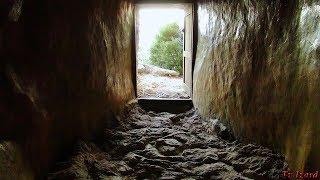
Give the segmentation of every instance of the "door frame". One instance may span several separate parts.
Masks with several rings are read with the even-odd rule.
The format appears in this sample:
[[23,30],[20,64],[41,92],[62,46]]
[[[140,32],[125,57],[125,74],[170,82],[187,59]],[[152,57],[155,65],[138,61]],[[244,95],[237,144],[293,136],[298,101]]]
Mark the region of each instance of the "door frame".
[[[138,89],[137,78],[138,74],[137,70],[138,66],[137,59],[137,48],[139,40],[139,25],[138,18],[139,20],[139,15],[138,11],[140,7],[146,7],[150,6],[151,7],[155,6],[170,7],[176,6],[177,7],[185,6],[190,5],[192,6],[192,23],[193,27],[192,32],[192,48],[191,52],[192,58],[192,70],[191,74],[192,80],[190,94],[190,99],[188,100],[182,100],[185,101],[192,101],[193,91],[194,66],[195,66],[196,55],[198,36],[198,21],[197,8],[198,10],[197,4],[192,0],[174,0],[170,1],[162,0],[137,0],[135,4],[134,5],[134,22],[133,33],[134,37],[132,41],[133,45],[132,44],[133,61],[132,65],[133,69],[133,82],[135,93],[136,98],[139,100],[153,100],[162,101],[160,100],[167,101],[171,99],[147,98],[138,98]],[[172,101],[176,101],[176,99],[172,99]]]
[[[194,59],[193,54],[193,43],[194,45],[193,38],[194,16],[194,8],[193,4],[190,3],[186,4],[185,5],[187,11],[184,18],[184,28],[183,33],[184,31],[183,38],[183,80],[186,85],[188,88],[190,97],[191,97],[192,100],[193,79],[193,63]],[[187,16],[189,16],[190,14],[191,26],[192,27],[187,26],[190,24],[187,24]],[[189,69],[191,65],[191,72],[187,73],[186,74],[188,64],[186,64],[186,62],[189,63]],[[190,76],[191,80],[190,81],[192,82],[189,83],[187,82],[188,80],[186,76]],[[190,31],[189,34],[187,34],[185,33],[189,31]],[[187,49],[189,45],[191,49]],[[190,41],[187,43],[185,42]],[[186,37],[190,36],[189,37],[189,38]]]

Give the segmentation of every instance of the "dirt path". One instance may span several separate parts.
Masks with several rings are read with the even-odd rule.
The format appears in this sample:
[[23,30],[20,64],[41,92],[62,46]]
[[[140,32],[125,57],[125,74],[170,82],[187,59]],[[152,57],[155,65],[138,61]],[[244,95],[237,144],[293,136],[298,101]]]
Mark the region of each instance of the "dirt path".
[[185,99],[189,99],[190,97],[186,89],[187,89],[186,85],[183,83],[183,79],[184,78],[180,77],[156,76],[152,74],[143,74],[138,76],[137,80],[138,84],[138,97],[141,98],[162,98]]
[[250,144],[242,144],[235,141],[230,141],[231,137],[222,125],[213,120],[205,120],[200,118],[194,110],[178,115],[166,113],[160,113],[146,112],[137,106],[128,113],[125,122],[130,122],[122,125],[116,130],[106,130],[104,142],[98,145],[93,143],[79,143],[79,150],[69,163],[64,166],[62,171],[51,174],[51,179],[181,179],[185,178],[190,179],[279,179],[283,170],[287,167],[282,156],[274,153],[270,150],[262,147]]
[[176,72],[171,70],[161,68],[151,65],[139,64],[138,69],[137,83],[138,85],[138,98],[163,98],[186,99],[190,98],[188,91],[188,87],[183,83],[183,77]]

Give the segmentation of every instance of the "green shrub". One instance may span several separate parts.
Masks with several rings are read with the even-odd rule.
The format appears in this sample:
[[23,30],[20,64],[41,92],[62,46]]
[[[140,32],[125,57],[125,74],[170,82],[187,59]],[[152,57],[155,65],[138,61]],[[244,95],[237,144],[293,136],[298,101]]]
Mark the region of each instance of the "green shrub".
[[179,29],[179,27],[177,23],[171,23],[161,28],[160,31],[152,45],[151,50],[150,60],[152,64],[160,67],[163,68],[178,71],[181,75],[183,68],[182,70],[183,51],[183,47],[182,34]]

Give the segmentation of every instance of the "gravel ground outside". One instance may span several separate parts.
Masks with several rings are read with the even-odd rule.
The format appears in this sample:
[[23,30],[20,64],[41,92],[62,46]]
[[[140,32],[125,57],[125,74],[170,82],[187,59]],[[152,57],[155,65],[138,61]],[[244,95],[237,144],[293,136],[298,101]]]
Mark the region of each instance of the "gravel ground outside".
[[138,75],[137,80],[138,88],[138,97],[141,98],[161,98],[184,99],[190,99],[188,87],[184,84],[182,76],[177,76],[174,71],[173,73],[172,71],[170,75],[170,70],[162,69],[160,68],[147,65],[147,70],[143,69],[142,71],[142,68],[138,69]]

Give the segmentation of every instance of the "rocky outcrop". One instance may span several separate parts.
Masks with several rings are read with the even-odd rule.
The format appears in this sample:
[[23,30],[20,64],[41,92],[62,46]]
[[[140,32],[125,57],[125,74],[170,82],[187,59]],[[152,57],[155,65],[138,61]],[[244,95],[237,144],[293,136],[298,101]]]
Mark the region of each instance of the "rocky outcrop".
[[198,15],[199,23],[199,38],[196,62],[194,74],[194,103],[202,115],[219,118],[230,128],[238,139],[257,142],[282,151],[285,155],[292,169],[300,169],[317,170],[320,161],[318,153],[320,149],[320,140],[318,136],[320,132],[320,113],[319,109],[320,101],[320,70],[319,11],[319,1],[282,1],[278,0],[270,1],[249,1],[199,1]]
[[179,75],[179,73],[175,71],[167,69],[164,69],[156,66],[145,64],[140,64],[142,63],[138,64],[137,70],[139,74],[152,74],[157,76],[161,76],[178,77]]
[[52,163],[79,137],[86,138],[92,137],[106,126],[114,126],[116,116],[126,102],[134,98],[132,62],[133,53],[132,49],[133,35],[133,3],[129,0],[106,0],[68,1],[37,1],[33,0],[27,1],[1,1],[1,7],[0,42],[1,57],[0,76],[0,109],[1,113],[0,122],[0,135],[1,139],[9,140],[17,144],[23,154],[25,167],[31,167],[31,171],[37,179],[44,175]]

